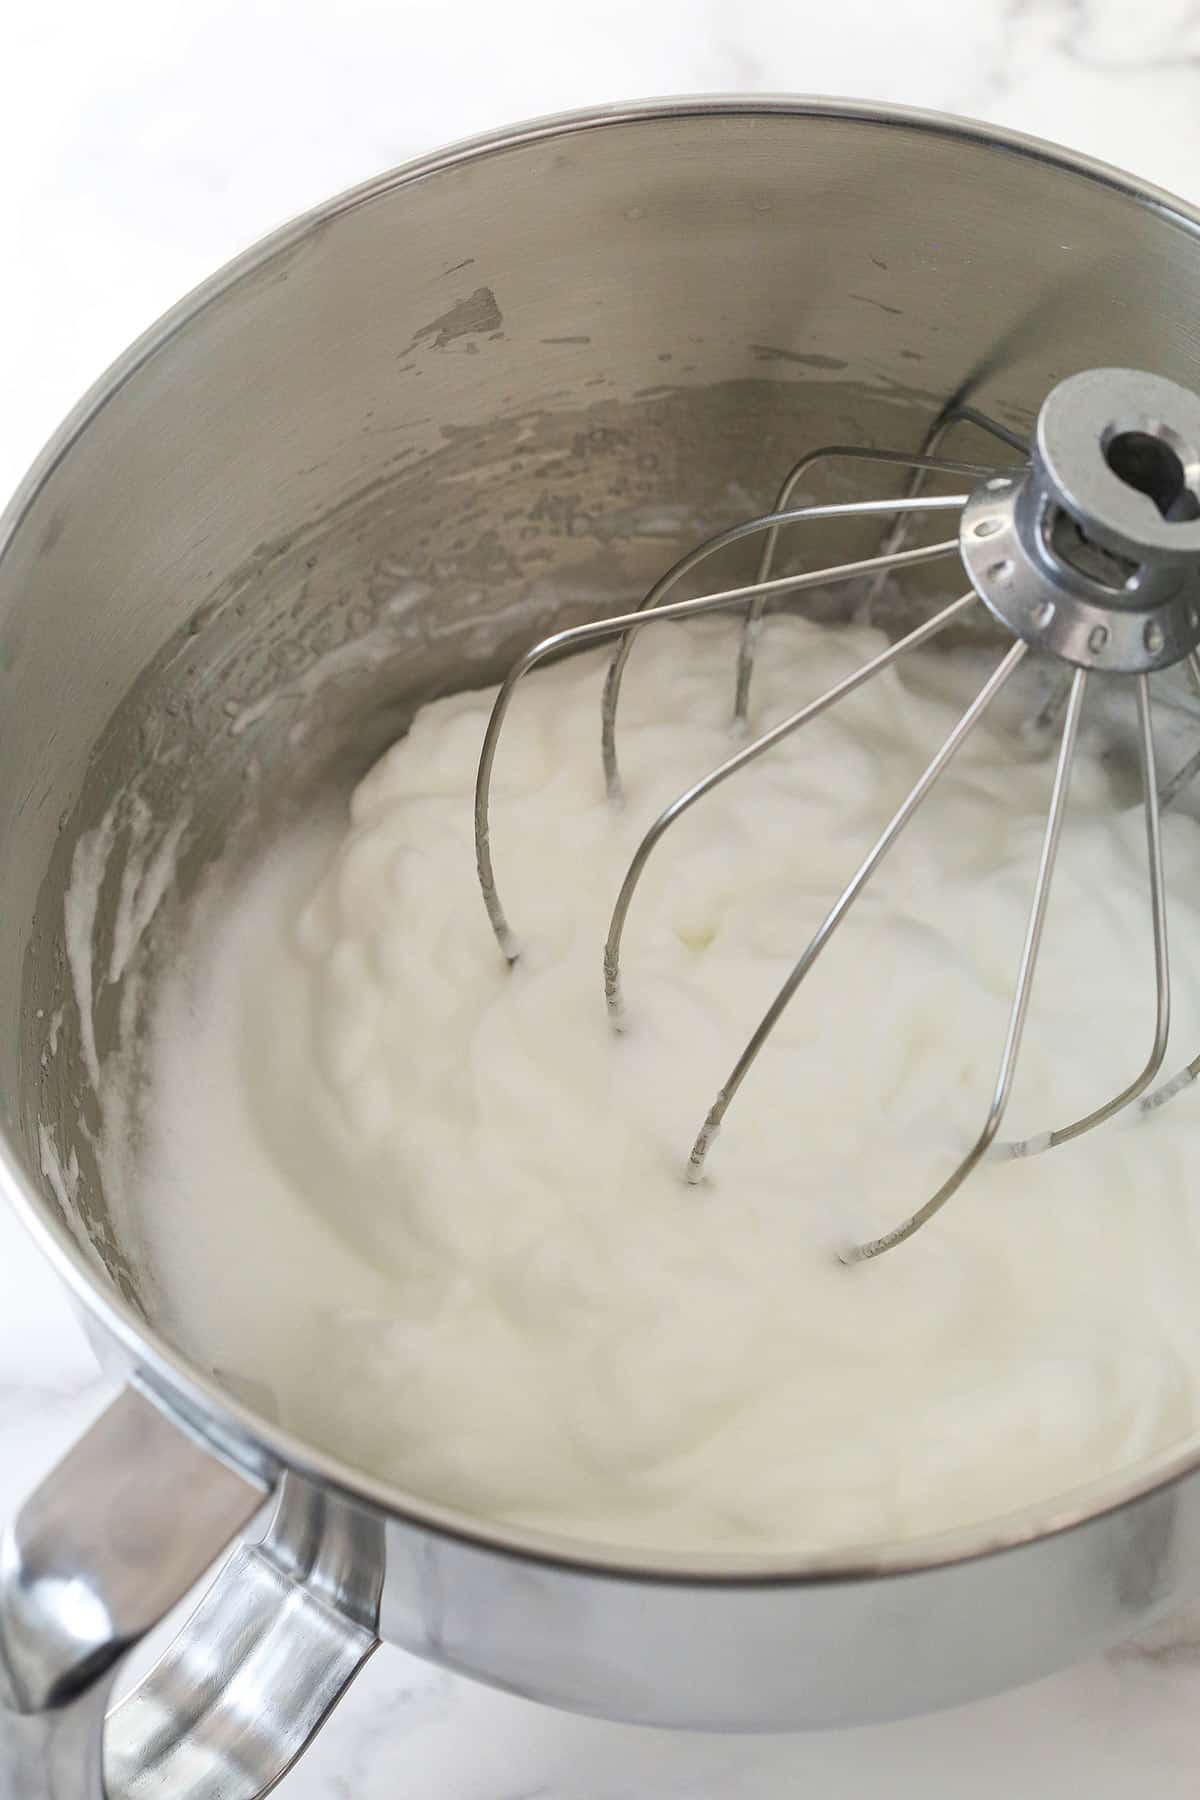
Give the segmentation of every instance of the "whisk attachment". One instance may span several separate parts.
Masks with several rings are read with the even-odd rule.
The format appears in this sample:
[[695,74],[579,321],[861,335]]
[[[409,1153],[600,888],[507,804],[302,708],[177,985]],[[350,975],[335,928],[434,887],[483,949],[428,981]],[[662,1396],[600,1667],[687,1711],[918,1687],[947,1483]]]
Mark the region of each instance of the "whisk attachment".
[[[1170,981],[1161,832],[1161,808],[1157,781],[1150,690],[1146,674],[1135,676],[1139,729],[1139,749],[1142,778],[1154,954],[1156,1006],[1154,1031],[1149,1058],[1133,1080],[1108,1101],[1069,1125],[1003,1146],[1005,1153],[1014,1157],[1036,1154],[1073,1140],[1109,1119],[1143,1094],[1161,1067],[1167,1047],[1170,1018]],[[1072,685],[1072,698],[1083,672],[1077,670]]]
[[[531,647],[510,670],[496,696],[487,725],[476,776],[474,811],[476,866],[481,892],[493,931],[510,965],[517,960],[520,944],[509,926],[496,884],[490,844],[490,798],[496,748],[516,688],[525,675],[546,659],[580,651],[613,636],[629,636],[647,625],[716,612],[746,603],[764,592],[779,595],[853,580],[880,568],[880,557],[871,557],[824,569],[787,575],[681,601],[657,603],[647,611],[648,595],[636,610],[556,632]],[[884,513],[913,502],[870,502],[834,508],[804,508],[792,513],[766,515],[721,533],[672,567],[650,593],[661,596],[704,556],[747,534],[819,515],[846,513]],[[898,552],[882,560],[888,569],[911,567],[954,554],[958,542],[953,539]],[[964,495],[919,500],[921,510],[962,509]],[[621,795],[614,763],[609,787],[610,799]]]
[[[976,594],[970,591],[734,755],[676,799],[660,815],[642,839],[628,869],[613,912],[604,953],[605,990],[610,1018],[619,1029],[625,1022],[620,972],[620,944],[633,895],[651,854],[670,827],[697,802],[723,782],[888,667],[907,652],[932,639],[978,602]],[[694,1149],[688,1165],[689,1179],[698,1179],[704,1158]],[[726,1107],[732,1095],[730,1082],[723,1091]]]
[[973,585],[997,618],[1016,636],[1074,666],[1119,673],[1151,672],[1181,662],[1200,642],[1200,451],[1200,401],[1173,383],[1131,371],[1095,369],[1070,378],[1053,390],[1039,413],[1030,470],[1018,476],[996,475],[977,488],[964,509],[961,532],[963,561]]
[[697,1182],[703,1174],[706,1158],[732,1100],[770,1034],[803,981],[884,858],[1025,655],[1027,646],[1016,642],[968,708],[894,814],[828,912],[758,1026],[710,1108],[689,1155],[686,1179]]
[[[849,1264],[870,1259],[909,1239],[951,1199],[987,1152],[999,1128],[1009,1100],[1027,1014],[1060,839],[1088,672],[1081,669],[1074,674],[1063,730],[1033,896],[998,1074],[987,1116],[978,1137],[942,1185],[910,1217],[877,1238],[842,1252],[842,1261]],[[1026,648],[1019,641],[1009,653],[1010,658]]]
[[922,454],[927,458],[935,455],[948,432],[959,424],[967,424],[1003,443],[1021,458],[1027,457],[1028,443],[1019,433],[959,397],[945,406],[933,422],[922,444]]
[[[925,491],[932,466],[941,460],[943,443],[951,433],[961,426],[967,426],[1001,444],[1018,458],[1018,471],[1029,458],[1028,439],[965,400],[966,388],[949,400],[930,423],[923,436],[905,490],[907,497],[916,497]],[[906,546],[909,536],[908,516],[900,514],[880,538],[880,554],[890,554]],[[886,576],[876,576],[866,589],[860,611],[865,621],[870,622],[875,602],[882,596],[886,586]],[[1014,471],[988,467],[980,472],[989,476]],[[1063,689],[1062,706],[1066,705],[1068,682]]]
[[[897,510],[916,513],[947,510],[961,511],[966,495],[954,495],[811,505],[793,510],[781,510],[735,525],[711,537],[678,560],[647,592],[630,620],[618,619],[609,622],[619,639],[607,668],[601,706],[602,756],[608,799],[619,802],[622,793],[615,739],[616,719],[623,674],[637,629],[647,622],[640,614],[662,613],[669,591],[711,555],[746,537],[760,533],[777,534],[781,527],[802,522],[894,514]],[[771,596],[850,577],[843,572],[852,568],[855,575],[863,573],[860,565],[842,565],[840,570],[825,570],[800,579],[786,577],[770,580],[762,575],[748,587],[726,591],[731,604],[747,599],[760,606]],[[870,559],[872,568],[879,568],[879,556]],[[886,565],[892,568],[903,566],[893,561]]]
[[[871,584],[890,571],[957,553],[971,590],[732,755],[666,807],[641,839],[618,893],[604,950],[604,985],[610,1019],[622,1023],[621,949],[631,903],[650,856],[674,823],[721,784],[981,602],[1005,629],[1010,646],[832,904],[721,1086],[694,1141],[684,1172],[698,1181],[729,1107],[789,1003],[884,859],[1018,666],[1030,654],[1064,669],[1065,686],[1043,710],[1042,725],[1061,732],[1042,845],[998,1073],[983,1127],[951,1173],[915,1211],[887,1232],[842,1254],[846,1263],[868,1260],[908,1239],[941,1210],[996,1142],[1012,1087],[1030,1003],[1088,683],[1093,671],[1130,679],[1137,711],[1157,1003],[1150,1052],[1138,1073],[1115,1096],[1068,1125],[1003,1147],[1010,1157],[1033,1154],[1081,1136],[1135,1101],[1152,1110],[1200,1076],[1200,1054],[1166,1085],[1147,1093],[1163,1062],[1171,1014],[1161,813],[1200,762],[1197,756],[1160,791],[1156,767],[1150,680],[1181,661],[1200,695],[1200,399],[1169,381],[1129,370],[1091,370],[1059,383],[1041,407],[1028,463],[1014,469],[959,462],[932,454],[952,422],[977,424],[1011,449],[1020,445],[1015,433],[957,402],[935,421],[919,454],[835,444],[810,452],[787,471],[773,511],[720,532],[673,564],[631,612],[555,634],[525,653],[500,689],[485,734],[476,787],[475,822],[479,881],[493,929],[510,962],[518,952],[496,890],[489,838],[490,786],[499,733],[518,680],[544,658],[616,637],[602,700],[602,755],[609,797],[621,792],[614,731],[623,672],[637,631],[646,625],[728,608],[744,610],[735,684],[734,726],[744,731],[763,611],[769,599],[839,582]],[[771,575],[781,529],[810,521],[876,515],[894,521],[879,555],[784,577]],[[909,468],[910,492],[895,499],[791,507],[800,480],[820,461],[840,458]],[[724,546],[757,533],[763,536],[757,581],[695,599],[670,601],[670,590]],[[955,542],[900,549],[897,530],[915,516],[946,509],[959,512]],[[971,493],[935,497],[911,490],[931,473],[972,475]]]
[[[802,479],[823,462],[856,461],[906,467],[923,476],[930,473],[962,475],[979,479],[995,473],[990,466],[938,457],[847,445],[830,445],[809,452],[793,465],[782,483],[774,507],[779,514],[789,507],[794,492]],[[758,595],[746,611],[739,643],[735,685],[734,719],[736,728],[745,729],[756,648],[761,631],[767,595]],[[781,528],[776,524],[765,532],[757,576],[761,584],[769,580]],[[899,517],[906,520],[910,515],[906,509]],[[914,490],[906,498],[918,498]]]

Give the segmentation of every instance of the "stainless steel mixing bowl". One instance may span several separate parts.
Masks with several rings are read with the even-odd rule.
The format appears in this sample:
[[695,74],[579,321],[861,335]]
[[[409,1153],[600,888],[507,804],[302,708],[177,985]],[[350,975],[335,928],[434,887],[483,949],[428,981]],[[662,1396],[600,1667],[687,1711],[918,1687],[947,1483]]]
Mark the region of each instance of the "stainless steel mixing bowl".
[[[807,1561],[639,1559],[468,1518],[378,1483],[291,1436],[172,1347],[142,1311],[137,1268],[91,1154],[97,1082],[136,1035],[140,1000],[197,880],[219,850],[245,854],[328,783],[356,774],[431,693],[491,679],[513,650],[562,620],[622,606],[686,546],[768,496],[798,449],[830,440],[915,445],[948,397],[962,395],[1019,429],[1055,379],[1092,364],[1143,367],[1200,384],[1200,216],[1115,172],[1032,142],[944,118],[828,101],[737,99],[640,105],[528,126],[432,157],[333,202],[271,238],[185,301],[107,374],[51,444],[6,513],[0,574],[0,1098],[3,1189],[67,1284],[121,1396],[12,1523],[0,1567],[0,1790],[24,1797],[99,1795],[104,1701],[120,1658],[276,1492],[277,1514],[262,1544],[241,1547],[166,1660],[108,1720],[103,1748],[109,1795],[242,1797],[262,1793],[300,1749],[379,1638],[542,1700],[634,1720],[733,1728],[838,1724],[949,1704],[1043,1673],[1137,1628],[1200,1579],[1200,1438],[1085,1493],[959,1534]],[[187,820],[177,883],[137,912],[140,953],[128,960],[113,942],[122,872],[136,884],[179,819]],[[105,869],[94,914],[63,916],[75,857]]]

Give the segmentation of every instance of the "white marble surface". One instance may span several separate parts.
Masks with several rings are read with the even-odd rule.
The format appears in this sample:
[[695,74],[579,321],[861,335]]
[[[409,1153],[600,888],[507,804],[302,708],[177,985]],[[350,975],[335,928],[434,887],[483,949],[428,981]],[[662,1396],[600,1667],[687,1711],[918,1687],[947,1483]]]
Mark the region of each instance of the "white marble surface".
[[[1200,5],[1194,0],[815,0],[458,0],[337,0],[196,0],[186,10],[168,0],[49,0],[6,20],[0,168],[9,253],[0,295],[0,488],[9,489],[52,426],[108,359],[181,292],[262,232],[329,192],[453,137],[547,110],[638,95],[740,89],[847,93],[971,113],[1067,142],[1200,199]],[[1194,1795],[1200,1769],[1200,1610],[1162,1626],[1153,1640],[1006,1697],[935,1718],[846,1733],[755,1740],[682,1736],[580,1721],[474,1688],[387,1650],[377,1655],[314,1750],[283,1788],[289,1800],[625,1800],[783,1800],[798,1793],[893,1800],[1085,1793],[1093,1800]],[[53,1281],[9,1218],[0,1215],[0,1515],[7,1511],[104,1402],[95,1367]]]

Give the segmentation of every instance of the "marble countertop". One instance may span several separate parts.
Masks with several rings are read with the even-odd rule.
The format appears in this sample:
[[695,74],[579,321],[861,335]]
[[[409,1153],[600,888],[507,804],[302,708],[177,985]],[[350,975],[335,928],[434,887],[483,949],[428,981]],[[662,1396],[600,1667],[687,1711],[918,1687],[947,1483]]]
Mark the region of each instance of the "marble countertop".
[[[829,7],[802,0],[517,0],[505,6],[438,0],[197,0],[185,10],[156,0],[60,0],[8,24],[0,157],[11,260],[0,298],[0,488],[9,490],[62,413],[130,338],[199,278],[272,226],[330,192],[447,140],[527,115],[637,95],[742,89],[843,93],[973,114],[1075,146],[1200,199],[1200,4],[1190,0],[846,0]],[[840,1733],[755,1739],[690,1736],[577,1720],[471,1686],[387,1649],[373,1660],[308,1758],[283,1786],[289,1800],[582,1800],[782,1800],[798,1793],[892,1800],[1086,1793],[1093,1800],[1194,1795],[1200,1768],[1200,1609],[1162,1625],[1152,1639],[1000,1699],[909,1723]],[[6,1513],[105,1402],[106,1391],[55,1282],[11,1219],[0,1213],[0,1517]]]

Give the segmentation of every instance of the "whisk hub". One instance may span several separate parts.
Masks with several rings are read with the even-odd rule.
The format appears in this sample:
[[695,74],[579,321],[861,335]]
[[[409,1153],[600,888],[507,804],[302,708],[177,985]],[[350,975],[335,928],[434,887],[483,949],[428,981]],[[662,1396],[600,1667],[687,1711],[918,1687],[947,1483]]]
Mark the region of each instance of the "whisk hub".
[[1124,674],[1145,673],[1175,665],[1200,643],[1200,399],[1171,381],[1139,371],[1097,368],[1072,376],[1051,390],[1039,414],[1030,467],[1021,473],[992,476],[977,487],[963,511],[959,538],[963,561],[975,589],[994,615],[1020,639],[1077,667]]

